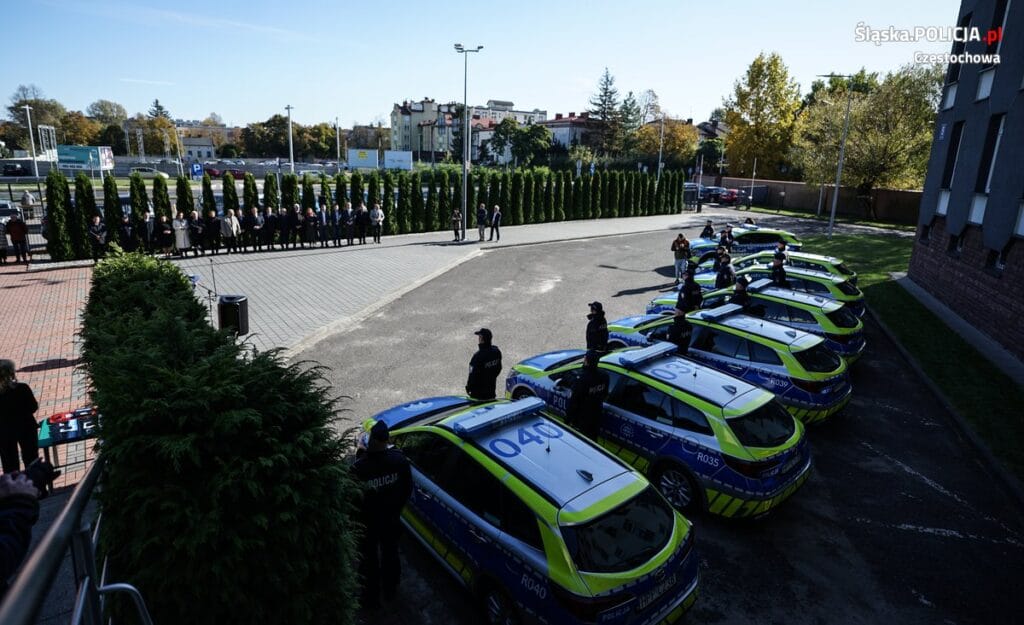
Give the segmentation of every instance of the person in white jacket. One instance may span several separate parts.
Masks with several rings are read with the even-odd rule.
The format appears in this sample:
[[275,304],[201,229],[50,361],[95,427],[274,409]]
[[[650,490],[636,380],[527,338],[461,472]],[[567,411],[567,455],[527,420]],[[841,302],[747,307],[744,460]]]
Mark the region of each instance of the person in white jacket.
[[184,256],[185,252],[190,249],[191,245],[190,241],[187,221],[182,212],[178,212],[175,218],[172,222],[172,226],[174,233],[175,250],[179,255]]
[[221,221],[221,232],[222,242],[229,253],[238,253],[240,249],[238,243],[241,232],[241,225],[235,214],[233,209],[229,209]]
[[382,225],[385,217],[385,213],[381,208],[379,204],[375,204],[373,208],[370,212],[370,218],[374,243],[381,244]]

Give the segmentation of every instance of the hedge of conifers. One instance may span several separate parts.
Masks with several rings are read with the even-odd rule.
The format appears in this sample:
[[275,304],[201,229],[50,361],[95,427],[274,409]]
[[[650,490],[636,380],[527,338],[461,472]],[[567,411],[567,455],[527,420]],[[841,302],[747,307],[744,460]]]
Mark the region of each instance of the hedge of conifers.
[[[356,604],[354,501],[359,490],[342,461],[346,444],[335,431],[335,391],[328,386],[317,367],[287,366],[276,352],[254,353],[227,334],[211,328],[187,278],[174,265],[136,254],[116,254],[97,265],[83,320],[83,366],[92,384],[93,399],[101,412],[99,451],[107,460],[99,499],[103,514],[100,535],[102,552],[111,557],[111,579],[131,582],[140,588],[156,623],[222,624],[227,623],[354,623]],[[127,614],[127,602],[114,607]]]
[[[655,175],[629,171],[601,171],[577,177],[570,172],[541,169],[504,172],[485,170],[471,174],[467,192],[470,225],[474,223],[476,205],[483,201],[490,211],[495,204],[502,207],[504,226],[569,220],[641,216],[678,212],[683,206],[684,173],[680,171],[667,171],[658,184]],[[397,175],[389,171],[315,178],[286,174],[281,178],[279,198],[277,176],[270,172],[264,179],[264,206],[274,210],[299,204],[303,209],[317,207],[324,201],[330,211],[350,200],[355,206],[365,197],[370,208],[379,201],[387,214],[383,234],[401,234],[445,230],[450,227],[452,210],[462,206],[462,174],[449,175],[444,168],[433,172],[402,172]],[[90,178],[80,173],[75,180],[75,202],[71,202],[71,196],[65,176],[53,170],[47,180],[47,206],[49,222],[48,250],[53,260],[83,259],[91,256],[86,234],[88,224],[96,211]],[[205,213],[218,207],[209,174],[203,176],[198,206],[188,179],[180,176],[176,181],[177,199],[172,210],[188,215],[193,209]],[[239,199],[231,173],[224,176],[223,209],[250,211],[259,202],[256,181],[248,172],[243,182],[243,197]],[[141,176],[133,174],[130,186],[131,212],[140,221],[150,202]],[[155,214],[173,218],[166,181],[157,176],[154,180],[152,203]],[[105,204],[116,198],[116,184],[108,175],[105,185]],[[117,228],[107,219],[108,236]],[[107,217],[116,216],[109,208],[103,210]],[[415,192],[427,188],[426,194]]]

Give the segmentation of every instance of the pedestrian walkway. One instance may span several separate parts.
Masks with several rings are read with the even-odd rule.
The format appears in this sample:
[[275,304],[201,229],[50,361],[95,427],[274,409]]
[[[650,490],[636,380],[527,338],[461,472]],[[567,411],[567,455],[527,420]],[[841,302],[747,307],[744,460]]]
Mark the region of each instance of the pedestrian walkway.
[[[0,357],[11,359],[16,363],[18,379],[31,387],[40,405],[36,418],[43,419],[52,414],[84,405],[87,399],[85,379],[76,369],[81,354],[77,335],[80,324],[80,312],[86,301],[91,277],[91,268],[60,269],[43,273],[26,272],[23,266],[0,266],[0,291],[3,297],[3,331],[0,335]],[[77,482],[84,473],[89,455],[86,442],[59,447],[59,462],[64,472],[54,485],[59,487]]]

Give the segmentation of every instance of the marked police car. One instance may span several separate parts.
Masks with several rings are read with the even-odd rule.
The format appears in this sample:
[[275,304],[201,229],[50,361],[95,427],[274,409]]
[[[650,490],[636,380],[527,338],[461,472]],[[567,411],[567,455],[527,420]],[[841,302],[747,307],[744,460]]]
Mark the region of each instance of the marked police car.
[[[795,492],[810,475],[811,459],[802,424],[792,417],[769,392],[718,371],[673,355],[675,345],[659,343],[643,349],[618,351],[604,356],[597,365],[610,376],[610,393],[605,403],[599,443],[648,475],[673,505],[683,510],[702,509],[728,517],[748,517],[766,514]],[[516,365],[506,382],[506,394],[514,398],[535,395],[546,402],[554,413],[564,416],[571,386],[581,371],[583,350],[569,350],[538,355]]]
[[461,396],[425,398],[386,410],[363,424],[368,429],[378,420],[390,425],[393,441],[411,461],[414,491],[402,515],[403,522],[445,569],[481,598],[490,623],[516,623],[528,618],[542,623],[672,623],[694,602],[698,580],[698,562],[691,525],[639,474],[611,455],[543,413],[544,403],[536,398],[480,403]]
[[[774,250],[779,241],[785,241],[790,250],[796,251],[801,248],[802,243],[796,235],[788,231],[751,225],[745,225],[741,227],[733,227],[732,231],[734,240],[731,250],[731,255],[749,254],[763,250]],[[690,241],[691,258],[700,264],[712,258],[718,246],[719,238],[697,238]]]
[[[801,251],[786,251],[787,259],[784,265],[788,268],[796,268],[820,271],[845,278],[852,284],[857,285],[857,274],[848,268],[842,259],[834,257],[809,253]],[[732,260],[733,267],[737,270],[756,265],[763,265],[770,268],[774,258],[774,250],[764,250]],[[709,258],[698,265],[697,273],[713,272],[714,258]]]
[[806,424],[823,420],[839,411],[849,402],[852,392],[845,361],[826,347],[822,338],[799,330],[744,314],[740,305],[728,304],[713,309],[690,312],[686,319],[694,327],[687,353],[688,357],[772,391],[791,414]]
[[[866,311],[863,293],[845,278],[824,272],[798,268],[786,268],[786,278],[790,289],[828,298],[844,303],[848,309],[859,317],[863,317]],[[744,275],[752,282],[763,279],[771,279],[771,268],[754,265],[736,272],[737,276]],[[714,281],[712,277],[711,283],[712,287]]]

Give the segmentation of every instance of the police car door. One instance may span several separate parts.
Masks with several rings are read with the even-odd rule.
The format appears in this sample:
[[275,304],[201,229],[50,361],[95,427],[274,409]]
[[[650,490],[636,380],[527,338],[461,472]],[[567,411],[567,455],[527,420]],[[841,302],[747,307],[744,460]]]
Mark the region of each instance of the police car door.
[[604,433],[612,438],[618,443],[647,458],[656,457],[667,443],[673,432],[673,417],[670,399],[666,394],[637,379],[617,374],[618,379],[612,385],[612,390],[605,404]]

